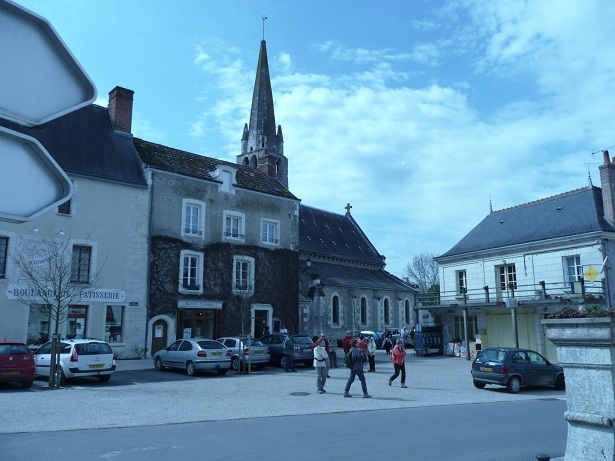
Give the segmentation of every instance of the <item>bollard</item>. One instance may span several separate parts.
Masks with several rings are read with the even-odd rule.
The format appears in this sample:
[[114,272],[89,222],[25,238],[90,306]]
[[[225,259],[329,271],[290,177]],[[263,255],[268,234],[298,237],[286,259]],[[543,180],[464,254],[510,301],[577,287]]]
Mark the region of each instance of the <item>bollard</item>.
[[545,454],[537,454],[536,457],[537,461],[550,461],[551,457],[549,455]]

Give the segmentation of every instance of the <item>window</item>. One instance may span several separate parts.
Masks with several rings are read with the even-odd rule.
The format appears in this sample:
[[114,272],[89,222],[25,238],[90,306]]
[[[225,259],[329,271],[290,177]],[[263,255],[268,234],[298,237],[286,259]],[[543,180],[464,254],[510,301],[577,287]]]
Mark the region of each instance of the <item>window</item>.
[[180,287],[179,291],[183,293],[201,293],[202,291],[201,283],[202,275],[202,264],[203,254],[185,250],[184,250],[180,253]]
[[182,235],[194,237],[203,237],[204,231],[204,227],[205,203],[195,200],[183,199],[182,231]]
[[226,239],[234,239],[244,241],[244,214],[236,212],[224,211],[224,233],[223,237]]
[[569,282],[574,282],[578,281],[578,277],[582,277],[582,268],[580,260],[580,256],[575,256],[565,257],[564,260],[565,280]]
[[335,294],[332,298],[332,323],[335,325],[339,325],[339,313],[340,315],[339,297]]
[[124,338],[123,334],[124,316],[124,306],[120,305],[106,305],[105,332],[105,340],[109,342],[121,342]]
[[457,293],[460,294],[464,294],[464,290],[467,290],[467,286],[466,271],[464,270],[459,270],[461,271],[456,271],[457,275]]
[[254,293],[254,258],[243,256],[234,256],[233,281],[233,293]]
[[71,282],[76,283],[89,283],[90,277],[91,247],[87,246],[75,245],[73,247],[71,269]]
[[70,215],[71,213],[71,201],[70,199],[65,202],[59,205],[57,210],[58,214]]
[[220,170],[219,175],[219,180],[223,182],[219,190],[226,192],[232,193],[233,191],[232,186],[234,178],[234,171]]
[[500,286],[501,290],[505,291],[509,288],[509,284],[512,284],[512,288],[515,289],[517,288],[516,272],[514,263],[511,265],[499,266],[499,274]]
[[367,301],[365,297],[361,297],[360,310],[360,321],[361,325],[366,325],[367,323]]
[[0,237],[0,278],[6,278],[6,270],[8,255],[8,237]]
[[386,298],[384,300],[384,309],[383,307],[384,313],[384,323],[385,325],[389,325],[390,321],[390,311],[389,300],[390,299]]
[[276,245],[279,244],[279,223],[276,221],[263,219],[261,222],[261,240],[263,243]]
[[68,308],[68,327],[66,335],[66,338],[71,339],[82,339],[87,337],[87,306],[71,305]]
[[[463,320],[463,316],[454,316],[454,339],[460,339],[465,342],[465,336]],[[468,331],[469,341],[473,341],[476,339],[477,327],[477,316],[473,316],[467,315],[468,325]]]

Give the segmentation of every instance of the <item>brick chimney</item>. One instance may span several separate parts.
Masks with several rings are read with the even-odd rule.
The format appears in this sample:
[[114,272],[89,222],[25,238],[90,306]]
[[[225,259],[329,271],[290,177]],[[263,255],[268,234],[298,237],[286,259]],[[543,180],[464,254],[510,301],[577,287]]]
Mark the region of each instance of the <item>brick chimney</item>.
[[609,157],[609,153],[606,149],[603,153],[603,165],[599,165],[602,196],[604,215],[610,223],[615,224],[615,163],[612,162]]
[[117,86],[109,93],[109,99],[108,110],[111,121],[115,130],[131,134],[133,99],[134,91]]

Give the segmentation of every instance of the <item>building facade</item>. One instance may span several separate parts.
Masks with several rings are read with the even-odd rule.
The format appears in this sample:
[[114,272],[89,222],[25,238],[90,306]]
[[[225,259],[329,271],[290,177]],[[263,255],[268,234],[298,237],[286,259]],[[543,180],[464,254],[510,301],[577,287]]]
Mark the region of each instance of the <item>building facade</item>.
[[[2,337],[23,341],[35,345],[45,342],[57,327],[62,337],[90,337],[106,339],[120,357],[131,358],[144,352],[146,335],[149,196],[146,182],[128,127],[116,123],[112,111],[95,105],[90,105],[37,127],[29,128],[2,121],[4,127],[32,137],[39,141],[71,179],[74,193],[70,199],[55,209],[24,223],[0,222],[0,282],[4,286],[0,296],[0,330]],[[40,296],[40,289],[55,293],[49,277],[35,290],[36,283],[27,274],[29,267],[36,267],[80,290],[56,316],[45,302],[50,296]],[[123,92],[132,102],[132,92],[116,87],[110,94],[111,99]],[[63,266],[53,270],[52,265],[60,262]]]
[[491,213],[451,249],[436,259],[440,267],[440,291],[438,299],[420,298],[419,315],[426,324],[440,324],[443,328],[445,341],[466,340],[466,327],[471,353],[477,341],[482,348],[492,346],[519,346],[537,350],[553,361],[557,360],[554,346],[546,339],[541,320],[547,315],[565,307],[602,309],[611,306],[615,288],[610,266],[613,250],[615,207],[615,168],[606,151],[600,170],[601,188],[590,184],[586,187],[534,202]]

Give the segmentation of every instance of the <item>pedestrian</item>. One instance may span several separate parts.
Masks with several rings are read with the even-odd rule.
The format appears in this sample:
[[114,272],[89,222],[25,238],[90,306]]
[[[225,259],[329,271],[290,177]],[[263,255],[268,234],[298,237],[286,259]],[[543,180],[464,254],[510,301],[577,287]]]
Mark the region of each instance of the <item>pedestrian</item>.
[[367,358],[368,355],[368,348],[367,339],[364,334],[360,334],[359,339],[357,343],[357,347],[359,347],[365,354]]
[[371,334],[370,334],[368,335],[367,336],[367,341],[368,357],[369,367],[368,372],[375,372],[375,354],[377,349],[376,344]]
[[325,364],[326,368],[326,377],[330,379],[329,372],[330,367],[329,350],[329,346],[328,342],[324,333],[321,333],[320,337],[315,340],[312,347],[314,350],[320,342],[321,340],[324,341],[324,345],[325,349],[327,355],[326,356]]
[[353,338],[352,334],[350,330],[346,330],[346,336],[343,338],[342,343],[342,348],[344,352],[344,355],[348,353],[351,347],[351,341]]
[[287,327],[286,329],[285,325],[282,325],[280,329],[280,333],[286,334],[287,332],[288,334]]
[[405,364],[405,360],[406,352],[403,346],[403,339],[397,339],[396,344],[392,350],[391,359],[394,365],[394,374],[390,377],[388,383],[391,387],[391,383],[398,377],[401,371],[401,388],[407,388],[405,383],[406,377]]
[[350,352],[352,359],[352,367],[350,370],[350,375],[345,386],[344,397],[353,397],[349,392],[351,386],[354,381],[356,376],[358,376],[361,383],[364,398],[371,398],[371,395],[368,394],[365,377],[363,370],[363,366],[367,359],[364,352],[359,348],[357,346],[357,338],[352,338]]
[[293,361],[294,351],[294,343],[292,337],[288,334],[283,344],[283,348],[285,356],[286,361],[285,362],[285,372],[296,372]]
[[383,347],[385,350],[387,355],[389,355],[392,347],[393,347],[392,334],[388,328],[387,328],[383,336],[384,337],[383,342]]
[[337,340],[333,338],[331,334],[331,339],[329,339],[329,356],[331,367],[338,368],[337,359],[337,347],[338,349]]
[[316,380],[317,392],[320,394],[326,393],[324,388],[327,378],[326,367],[325,363],[328,358],[328,355],[325,349],[325,338],[321,338],[316,341],[316,346],[313,350],[314,358],[314,363],[316,371]]

